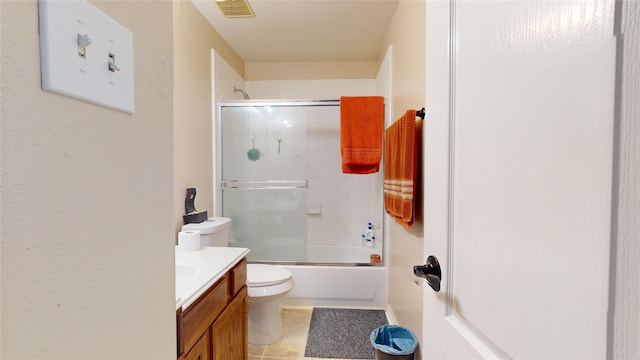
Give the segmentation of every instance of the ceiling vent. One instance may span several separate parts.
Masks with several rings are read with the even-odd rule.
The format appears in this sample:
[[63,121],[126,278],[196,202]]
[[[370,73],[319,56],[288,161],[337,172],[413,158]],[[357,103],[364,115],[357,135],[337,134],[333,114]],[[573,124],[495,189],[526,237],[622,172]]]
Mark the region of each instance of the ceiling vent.
[[250,5],[247,0],[215,0],[216,3],[225,17],[229,18],[233,18],[256,17]]

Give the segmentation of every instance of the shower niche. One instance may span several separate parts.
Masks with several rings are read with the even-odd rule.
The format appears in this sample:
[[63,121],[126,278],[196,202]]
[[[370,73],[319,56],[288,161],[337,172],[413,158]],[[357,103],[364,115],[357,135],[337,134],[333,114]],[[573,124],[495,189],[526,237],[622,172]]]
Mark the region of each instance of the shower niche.
[[[382,254],[382,173],[362,175],[342,174],[340,149],[339,101],[276,101],[240,100],[219,103],[216,128],[216,213],[232,219],[230,239],[231,245],[252,249],[247,258],[253,262],[335,264],[370,264],[370,254]],[[362,246],[362,234],[370,221],[376,226],[376,242],[373,248]]]

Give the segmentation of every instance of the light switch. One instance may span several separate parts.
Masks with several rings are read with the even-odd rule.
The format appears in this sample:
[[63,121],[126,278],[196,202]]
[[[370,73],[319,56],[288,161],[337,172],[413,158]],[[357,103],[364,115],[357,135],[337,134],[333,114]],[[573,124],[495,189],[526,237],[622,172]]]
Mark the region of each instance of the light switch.
[[60,1],[52,0],[39,0],[41,69],[43,89],[128,113],[134,113],[133,50],[133,36],[131,32],[97,8],[83,0]]

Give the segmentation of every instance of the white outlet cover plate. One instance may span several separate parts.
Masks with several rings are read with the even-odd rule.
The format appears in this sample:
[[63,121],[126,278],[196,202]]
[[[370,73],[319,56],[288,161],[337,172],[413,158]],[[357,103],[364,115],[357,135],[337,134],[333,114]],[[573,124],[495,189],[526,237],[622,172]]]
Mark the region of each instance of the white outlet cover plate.
[[[41,68],[43,89],[131,114],[134,112],[133,50],[133,36],[130,31],[94,6],[82,0],[61,1],[57,0],[39,0]],[[85,48],[85,58],[79,56],[78,36],[87,35],[92,43]],[[109,54],[113,54],[118,71],[109,71]]]

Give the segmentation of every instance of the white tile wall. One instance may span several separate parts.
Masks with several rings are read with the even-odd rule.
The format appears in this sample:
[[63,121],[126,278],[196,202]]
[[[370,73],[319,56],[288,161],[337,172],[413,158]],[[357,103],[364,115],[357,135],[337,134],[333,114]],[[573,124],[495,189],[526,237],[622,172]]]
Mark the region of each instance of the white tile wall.
[[[361,245],[361,236],[369,221],[380,224],[382,220],[382,209],[374,205],[380,203],[381,187],[376,187],[380,182],[381,173],[363,175],[343,174],[341,168],[339,124],[339,108],[332,109],[332,117],[329,121],[325,118],[311,119],[309,121],[322,123],[328,131],[314,132],[308,136],[308,174],[309,180],[308,203],[312,205],[320,204],[321,210],[321,215],[308,215],[308,245]],[[382,234],[378,234],[378,240],[382,240]]]

